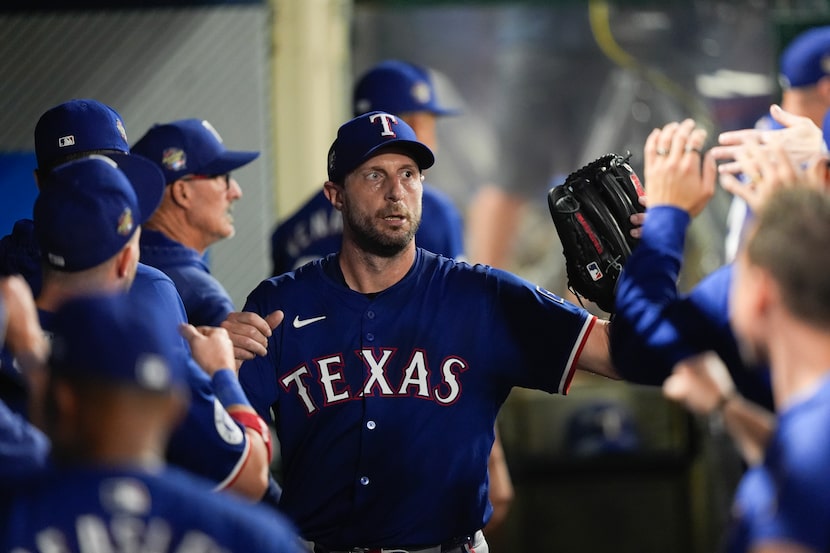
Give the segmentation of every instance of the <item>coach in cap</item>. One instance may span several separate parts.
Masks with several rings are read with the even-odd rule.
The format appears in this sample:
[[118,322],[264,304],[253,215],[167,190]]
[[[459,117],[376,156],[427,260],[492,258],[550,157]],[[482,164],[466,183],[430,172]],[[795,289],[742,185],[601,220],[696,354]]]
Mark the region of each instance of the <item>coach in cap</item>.
[[259,152],[230,151],[225,146],[220,135],[208,121],[197,119],[184,119],[154,126],[133,146],[132,152],[148,158],[158,165],[164,173],[167,186],[160,207],[147,224],[141,240],[141,255],[143,261],[164,271],[174,282],[184,303],[190,324],[217,326],[234,310],[233,302],[224,287],[211,275],[204,256],[208,247],[218,241],[233,236],[235,231],[231,211],[232,204],[242,197],[241,187],[230,173],[259,157]]

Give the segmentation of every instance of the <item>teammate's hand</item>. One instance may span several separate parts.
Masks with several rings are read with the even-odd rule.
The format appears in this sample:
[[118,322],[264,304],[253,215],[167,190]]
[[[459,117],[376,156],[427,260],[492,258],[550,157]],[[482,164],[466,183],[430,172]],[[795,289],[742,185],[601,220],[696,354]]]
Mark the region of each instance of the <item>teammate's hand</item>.
[[25,372],[41,369],[45,365],[49,352],[49,344],[40,325],[36,306],[29,286],[22,277],[17,275],[0,278],[0,293],[7,315],[7,324],[5,338],[5,343]]
[[208,375],[212,377],[216,372],[222,369],[236,370],[236,365],[234,357],[233,344],[224,328],[204,326],[196,327],[189,324],[182,324],[179,329],[180,333],[189,343],[192,351],[193,358]]
[[[632,215],[631,214],[630,221],[634,226],[629,232],[631,236],[638,239],[642,237],[642,227],[645,221],[647,213],[643,212]],[[647,207],[647,195],[643,195],[638,198],[641,205]]]
[[735,160],[732,164],[736,166],[743,177],[743,181],[733,174],[722,171],[720,181],[724,189],[746,201],[752,211],[757,213],[776,190],[791,187],[796,185],[804,180],[804,172],[794,166],[783,147],[777,144],[769,145],[762,145],[759,141],[752,139],[746,139],[741,148],[735,151]]
[[248,312],[231,312],[221,326],[227,330],[234,347],[234,355],[237,361],[237,367],[243,361],[267,354],[267,342],[272,333],[272,329],[276,328],[283,320],[284,314],[280,309],[268,314],[264,319],[256,313]]
[[786,153],[791,163],[797,167],[802,168],[817,154],[824,150],[823,131],[808,117],[794,115],[773,104],[770,109],[771,116],[785,127],[781,129],[746,129],[721,133],[719,137],[719,146],[712,148],[713,155],[717,160],[724,161],[718,168],[721,173],[737,174],[741,171],[738,154],[749,143],[761,144],[766,146],[781,147]]
[[687,119],[680,123],[674,122],[666,125],[661,129],[654,129],[647,139],[644,149],[644,168],[645,186],[648,197],[648,206],[670,205],[685,210],[693,217],[702,210],[714,194],[716,174],[714,160],[707,154],[701,163],[702,150],[707,134],[705,129],[697,127],[693,120]]
[[667,398],[681,403],[692,412],[703,415],[710,414],[723,405],[724,401],[736,395],[734,383],[723,361],[713,352],[706,352],[680,362],[674,368],[672,375],[665,380],[663,386],[663,393]]

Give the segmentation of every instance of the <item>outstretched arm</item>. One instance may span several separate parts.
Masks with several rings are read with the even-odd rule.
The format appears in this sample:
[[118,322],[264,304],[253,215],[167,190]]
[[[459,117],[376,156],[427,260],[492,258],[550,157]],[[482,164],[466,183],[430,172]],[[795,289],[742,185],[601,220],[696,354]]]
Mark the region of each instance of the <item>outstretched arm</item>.
[[763,459],[764,451],[776,424],[774,414],[760,406],[747,400],[738,393],[727,369],[722,360],[712,352],[706,352],[677,363],[672,375],[663,384],[663,392],[666,397],[682,404],[693,413],[700,415],[721,415],[727,430],[738,447],[747,463],[751,465],[759,464]]
[[250,447],[238,473],[227,488],[254,501],[261,500],[268,486],[272,447],[269,428],[253,409],[238,382],[234,356],[234,346],[225,328],[205,327],[195,327],[191,325],[182,325],[181,332],[190,345],[194,359],[211,378],[211,384],[215,394],[233,420],[242,425]]

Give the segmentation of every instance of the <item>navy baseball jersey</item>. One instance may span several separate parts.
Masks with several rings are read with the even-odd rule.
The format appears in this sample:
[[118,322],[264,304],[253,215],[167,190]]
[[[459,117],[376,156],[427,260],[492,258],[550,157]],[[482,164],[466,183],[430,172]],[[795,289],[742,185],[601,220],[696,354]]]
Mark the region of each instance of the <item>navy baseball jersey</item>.
[[292,525],[275,512],[265,511],[228,495],[210,493],[205,482],[173,469],[158,469],[151,472],[101,467],[53,469],[18,489],[18,493],[5,501],[0,500],[0,551],[31,552],[145,551],[164,552],[200,551],[207,552],[254,552],[299,553],[303,551]]
[[219,326],[234,309],[233,301],[222,285],[211,275],[205,259],[195,250],[171,239],[160,232],[151,230],[143,230],[140,239],[140,252],[142,262],[161,270],[173,281],[184,305],[188,321],[195,326]]
[[39,471],[46,465],[50,448],[50,443],[48,439],[41,431],[34,427],[20,415],[9,409],[4,402],[0,401],[0,489],[5,489],[9,482]]
[[347,288],[335,253],[262,283],[249,295],[245,308],[263,316],[281,308],[286,317],[269,339],[267,355],[243,363],[239,378],[255,409],[264,417],[272,409],[285,469],[281,505],[305,538],[332,548],[427,545],[444,543],[482,528],[489,519],[487,461],[494,438],[494,425],[498,410],[514,385],[566,394],[581,350],[597,318],[547,291],[506,272],[482,265],[473,266],[417,248],[414,265],[402,280],[379,294],[365,295]]
[[706,351],[715,351],[727,365],[738,389],[745,397],[770,409],[773,407],[768,367],[747,367],[742,361],[738,345],[729,323],[728,304],[732,265],[724,266],[701,280],[689,294],[678,294],[677,281],[683,257],[685,233],[691,218],[684,210],[668,206],[650,207],[643,228],[642,240],[627,261],[617,288],[615,319],[610,331],[611,352],[614,367],[626,380],[644,384],[659,385],[670,375],[676,363],[692,355]]
[[728,552],[733,553],[747,552],[764,542],[793,542],[807,549],[817,551],[830,551],[830,485],[830,441],[824,439],[824,434],[830,425],[830,379],[825,378],[820,388],[808,397],[801,399],[798,403],[788,406],[779,414],[777,427],[766,450],[764,462],[746,473],[738,487],[732,509],[733,519],[730,530]]
[[[214,394],[209,377],[193,360],[186,342],[182,337],[181,362],[186,363],[190,397],[189,407],[184,418],[171,435],[166,454],[170,463],[212,481],[216,490],[222,490],[232,485],[247,460],[250,445],[242,425],[233,420]],[[129,293],[145,302],[152,302],[164,305],[171,318],[171,330],[184,322],[184,312],[180,300],[170,279],[159,270],[139,263],[136,277]],[[41,326],[47,333],[51,327],[51,313],[39,311]]]
[[[277,226],[271,238],[272,274],[277,275],[293,270],[308,262],[338,251],[341,245],[343,226],[342,215],[334,208],[321,190],[289,218]],[[447,195],[426,184],[423,188],[421,224],[416,234],[415,243],[426,250],[452,258],[461,258],[464,254],[463,231],[463,220],[460,213]]]

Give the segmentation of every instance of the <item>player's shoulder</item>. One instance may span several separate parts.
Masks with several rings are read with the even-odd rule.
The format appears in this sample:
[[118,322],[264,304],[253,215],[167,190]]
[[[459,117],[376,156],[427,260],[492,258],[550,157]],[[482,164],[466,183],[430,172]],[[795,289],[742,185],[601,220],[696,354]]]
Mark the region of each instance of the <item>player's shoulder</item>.
[[314,259],[293,270],[268,278],[260,282],[250,294],[248,298],[268,294],[278,293],[290,295],[308,287],[319,286],[320,280],[325,276],[324,265],[337,257],[337,253],[333,253],[323,257]]
[[444,192],[428,184],[424,184],[423,191],[422,201],[425,214],[436,210],[456,216],[460,217],[460,211],[450,196]]

